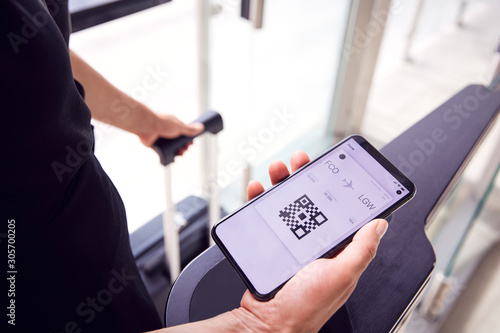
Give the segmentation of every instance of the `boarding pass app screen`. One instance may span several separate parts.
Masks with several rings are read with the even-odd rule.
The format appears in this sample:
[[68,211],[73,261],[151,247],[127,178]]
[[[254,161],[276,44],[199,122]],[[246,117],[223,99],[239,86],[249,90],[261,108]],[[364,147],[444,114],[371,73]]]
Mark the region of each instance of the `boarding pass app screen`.
[[[234,215],[240,225],[246,225],[239,241],[227,241],[223,238],[237,237],[230,227],[218,231],[228,250],[253,285],[263,293],[283,283],[308,263],[323,255],[347,238],[362,226],[377,216],[407,194],[408,190],[353,139],[349,139],[255,201],[243,211],[247,213]],[[250,219],[252,223],[242,222],[245,218]]]

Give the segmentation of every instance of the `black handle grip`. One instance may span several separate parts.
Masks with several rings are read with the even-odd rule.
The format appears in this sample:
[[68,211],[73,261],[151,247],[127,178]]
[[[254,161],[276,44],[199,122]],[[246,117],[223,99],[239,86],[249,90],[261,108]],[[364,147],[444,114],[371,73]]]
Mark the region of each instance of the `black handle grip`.
[[[167,165],[173,162],[175,157],[179,151],[194,139],[195,137],[181,136],[174,139],[159,138],[153,145],[153,149],[159,154],[161,163]],[[216,134],[223,129],[223,121],[221,115],[214,111],[207,111],[198,118],[194,122],[202,123],[205,127],[203,132],[198,135],[198,136],[205,132]]]

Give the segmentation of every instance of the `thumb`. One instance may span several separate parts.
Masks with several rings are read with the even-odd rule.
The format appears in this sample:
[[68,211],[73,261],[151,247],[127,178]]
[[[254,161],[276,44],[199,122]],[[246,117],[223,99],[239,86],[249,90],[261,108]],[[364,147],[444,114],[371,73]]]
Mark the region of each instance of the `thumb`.
[[202,133],[204,129],[204,125],[201,123],[192,123],[188,124],[183,124],[185,125],[181,127],[180,134],[187,136],[193,137],[198,135]]
[[371,261],[375,256],[380,240],[386,232],[388,226],[387,221],[380,219],[376,219],[367,224],[358,231],[351,242],[336,258],[337,263],[341,263],[342,267],[347,271],[354,275],[356,274],[361,275]]

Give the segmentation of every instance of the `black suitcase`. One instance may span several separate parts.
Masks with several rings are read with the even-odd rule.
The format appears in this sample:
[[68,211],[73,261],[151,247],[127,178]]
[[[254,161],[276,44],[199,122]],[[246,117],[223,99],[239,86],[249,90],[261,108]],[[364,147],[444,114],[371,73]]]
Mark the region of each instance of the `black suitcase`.
[[[170,174],[166,171],[167,210],[135,231],[130,236],[131,248],[144,283],[158,310],[162,314],[170,287],[179,273],[188,263],[210,246],[210,226],[217,221],[210,221],[209,202],[205,199],[191,195],[175,205],[176,214],[168,214],[171,197],[170,192]],[[173,161],[177,152],[194,138],[183,136],[175,139],[160,139],[154,144],[154,148],[160,156],[160,160],[167,170],[169,164]],[[209,111],[195,121],[205,124],[205,132],[218,133],[223,128],[222,119],[218,113]],[[169,246],[170,252],[174,252],[174,257],[166,251],[167,241]],[[224,216],[225,212],[221,209],[219,214],[214,215]],[[164,235],[167,228],[167,238],[165,241]]]

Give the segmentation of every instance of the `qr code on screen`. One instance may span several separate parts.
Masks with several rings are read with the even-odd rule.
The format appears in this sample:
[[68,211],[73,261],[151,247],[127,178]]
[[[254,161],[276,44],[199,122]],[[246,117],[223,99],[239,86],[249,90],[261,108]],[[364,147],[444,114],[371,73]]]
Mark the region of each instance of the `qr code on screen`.
[[299,240],[301,239],[322,224],[329,220],[309,198],[307,195],[303,195],[288,206],[279,211],[279,216],[286,225],[294,234]]

